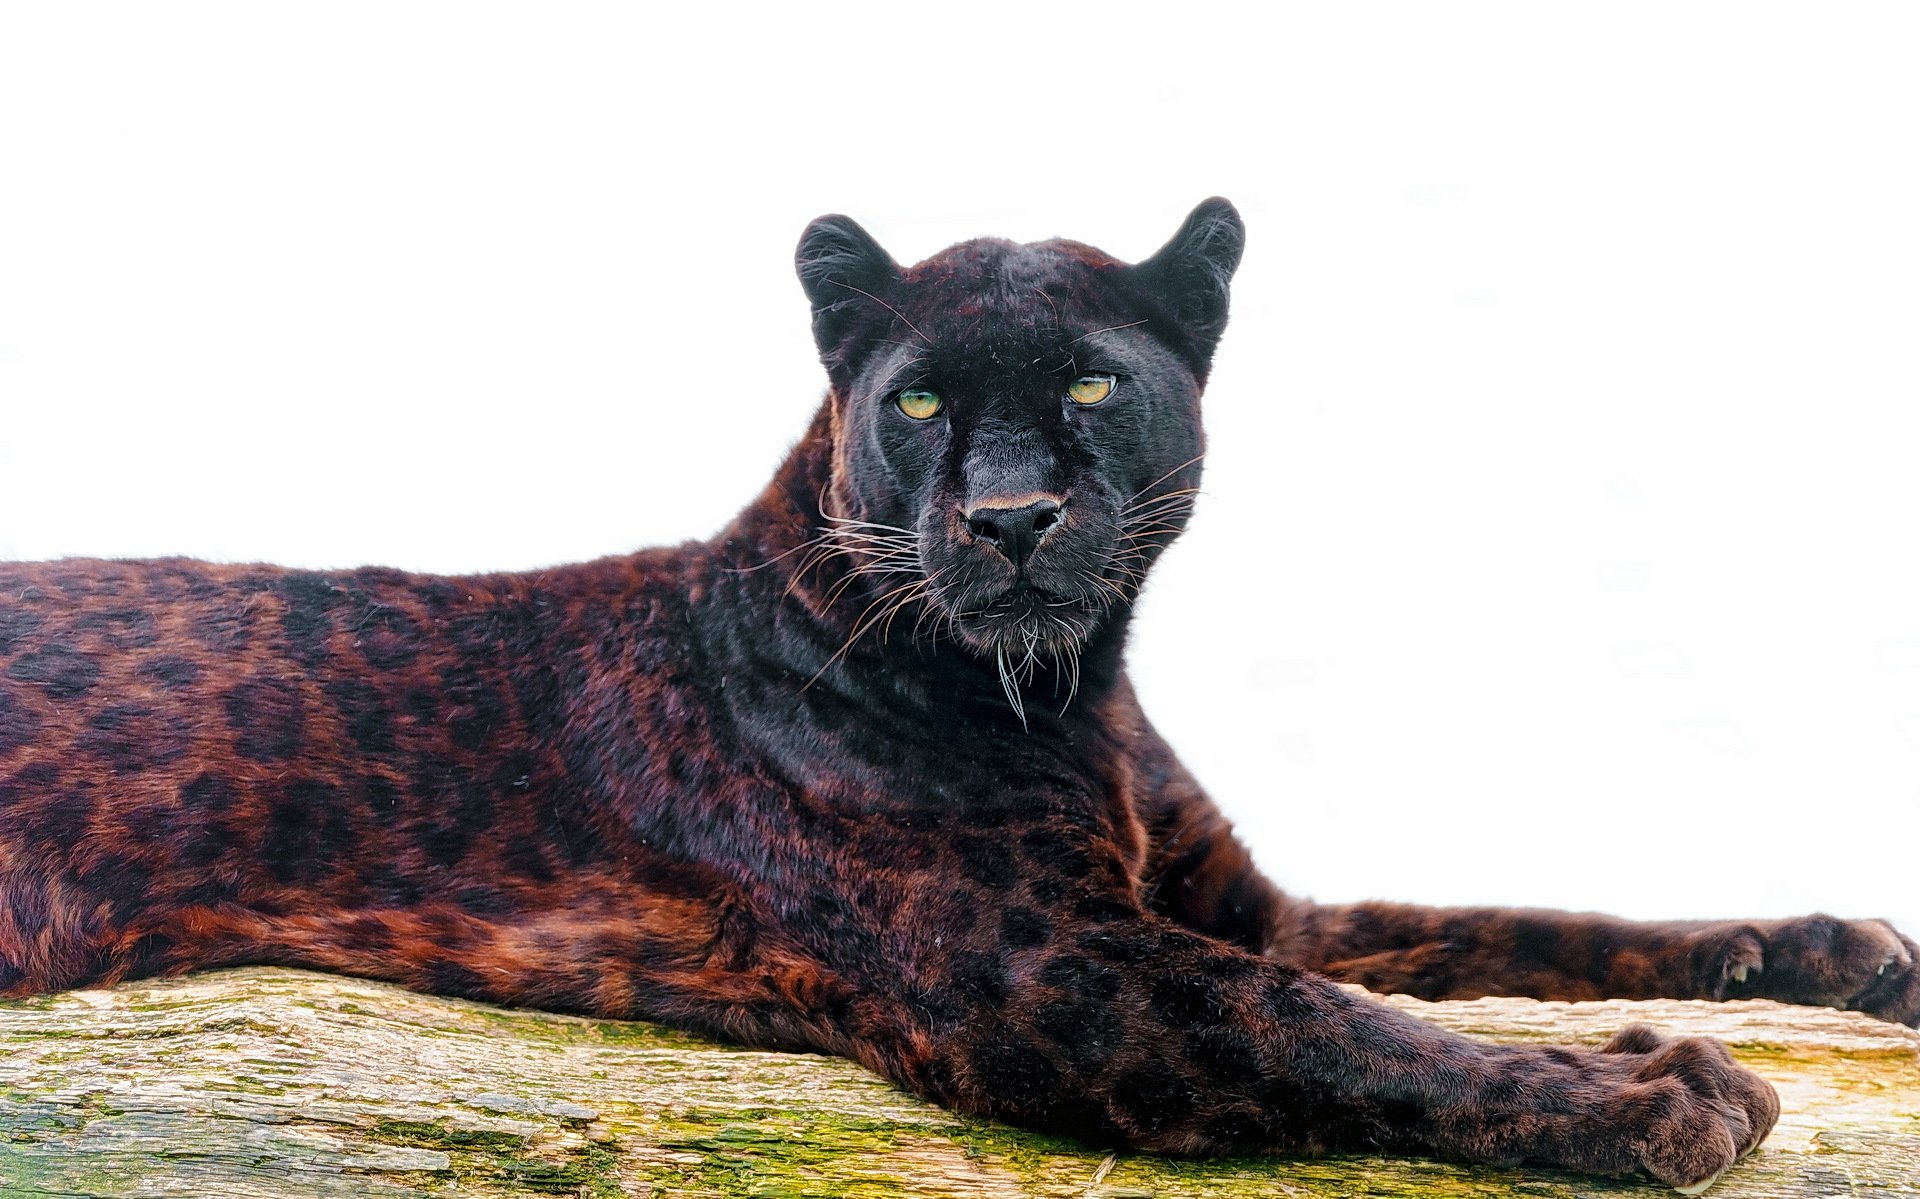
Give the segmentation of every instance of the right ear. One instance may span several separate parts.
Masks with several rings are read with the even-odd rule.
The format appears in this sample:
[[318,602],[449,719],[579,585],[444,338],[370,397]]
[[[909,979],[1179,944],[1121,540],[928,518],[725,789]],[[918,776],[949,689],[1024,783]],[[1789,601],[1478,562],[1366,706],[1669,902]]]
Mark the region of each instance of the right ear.
[[819,217],[807,226],[796,249],[795,266],[811,307],[814,338],[823,360],[831,372],[845,357],[843,342],[856,315],[868,308],[885,306],[878,297],[899,279],[899,267],[871,235],[849,217],[836,214]]
[[1195,208],[1169,243],[1150,258],[1133,267],[1133,274],[1186,334],[1197,353],[1203,372],[1227,323],[1229,283],[1240,262],[1245,246],[1245,227],[1235,207],[1222,197],[1213,197]]

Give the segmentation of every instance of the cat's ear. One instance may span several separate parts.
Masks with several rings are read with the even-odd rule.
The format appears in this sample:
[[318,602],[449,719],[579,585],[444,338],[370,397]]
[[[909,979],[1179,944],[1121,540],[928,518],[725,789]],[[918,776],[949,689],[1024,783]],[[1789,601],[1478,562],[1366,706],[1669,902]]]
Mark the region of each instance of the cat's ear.
[[842,344],[851,318],[866,307],[881,303],[877,298],[899,278],[899,267],[873,237],[851,218],[835,214],[819,217],[807,226],[796,249],[796,269],[811,307],[814,338],[822,356],[831,370],[843,352]]
[[1224,198],[1214,197],[1202,202],[1191,212],[1173,238],[1155,254],[1132,268],[1137,281],[1188,335],[1202,360],[1209,359],[1226,325],[1230,281],[1241,260],[1245,243],[1245,227],[1235,207]]

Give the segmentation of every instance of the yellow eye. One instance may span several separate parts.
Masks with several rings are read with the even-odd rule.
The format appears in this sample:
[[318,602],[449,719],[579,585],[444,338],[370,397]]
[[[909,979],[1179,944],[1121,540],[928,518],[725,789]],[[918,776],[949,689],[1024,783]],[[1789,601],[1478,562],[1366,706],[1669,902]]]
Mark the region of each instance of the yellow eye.
[[938,414],[942,406],[942,402],[936,394],[922,390],[910,390],[901,393],[896,403],[904,414],[915,420],[927,420]]
[[1114,375],[1083,375],[1070,384],[1067,390],[1069,398],[1078,405],[1088,406],[1098,404],[1111,395],[1115,387],[1116,381]]

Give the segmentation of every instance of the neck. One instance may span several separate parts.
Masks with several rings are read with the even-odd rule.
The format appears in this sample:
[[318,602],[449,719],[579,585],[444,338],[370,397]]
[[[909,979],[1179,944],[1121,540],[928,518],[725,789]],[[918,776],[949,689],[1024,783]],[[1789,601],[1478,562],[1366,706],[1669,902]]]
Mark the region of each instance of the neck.
[[916,574],[863,572],[859,554],[838,551],[824,530],[852,507],[834,469],[836,438],[834,405],[830,396],[767,486],[712,543],[715,598],[741,617],[727,622],[738,650],[775,663],[807,689],[894,708],[919,698],[929,707],[958,706],[997,713],[1024,724],[1061,719],[1095,707],[1120,679],[1128,611],[1112,611],[1073,660],[984,655],[956,640]]

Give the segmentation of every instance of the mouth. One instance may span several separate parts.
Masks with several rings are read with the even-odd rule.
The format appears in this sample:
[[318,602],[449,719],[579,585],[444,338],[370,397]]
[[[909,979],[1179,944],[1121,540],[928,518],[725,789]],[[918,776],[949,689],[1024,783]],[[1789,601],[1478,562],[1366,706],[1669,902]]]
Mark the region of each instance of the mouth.
[[958,619],[969,622],[979,622],[983,625],[993,622],[1042,620],[1063,609],[1091,610],[1088,602],[1078,597],[1060,595],[1021,580],[976,608],[959,612]]
[[1023,580],[978,605],[956,612],[952,624],[968,644],[980,654],[994,657],[1006,685],[1030,682],[1042,664],[1061,665],[1074,674],[1079,652],[1094,630],[1100,615],[1100,606],[1086,597],[1055,593],[1033,585]]

